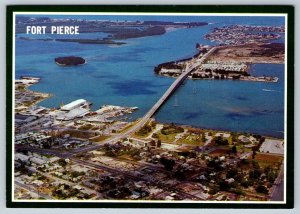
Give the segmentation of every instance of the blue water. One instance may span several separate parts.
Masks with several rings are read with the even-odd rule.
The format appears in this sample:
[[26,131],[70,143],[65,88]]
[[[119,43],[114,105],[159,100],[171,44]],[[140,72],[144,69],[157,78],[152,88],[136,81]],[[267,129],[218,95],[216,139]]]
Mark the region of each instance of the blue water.
[[[207,21],[215,24],[191,29],[180,29],[163,34],[165,35],[124,40],[128,44],[120,46],[67,43],[48,41],[31,41],[16,39],[16,78],[25,75],[42,77],[41,82],[30,87],[34,90],[50,93],[55,95],[39,104],[48,107],[56,107],[82,97],[92,102],[94,111],[104,104],[131,106],[136,106],[140,109],[131,115],[132,119],[143,116],[171,84],[175,79],[155,75],[153,69],[157,64],[167,61],[189,57],[196,53],[195,43],[213,44],[202,37],[212,28],[226,24],[243,24],[282,25],[284,22],[283,18],[275,17],[225,17],[139,17],[118,17],[102,16],[98,19],[142,20],[191,21]],[[176,96],[171,97],[155,116],[159,122],[171,122],[215,129],[249,132],[282,137],[284,126],[284,66],[271,64],[255,64],[251,69],[254,75],[269,75],[279,77],[279,83],[265,83],[219,80],[189,80],[176,91]],[[59,67],[54,62],[54,57],[74,55],[83,57],[87,60],[87,64],[75,67]],[[90,34],[80,34],[81,38],[100,38],[106,35],[102,33],[94,33]],[[175,97],[177,97],[179,107],[174,107]],[[97,19],[89,16],[85,19]]]

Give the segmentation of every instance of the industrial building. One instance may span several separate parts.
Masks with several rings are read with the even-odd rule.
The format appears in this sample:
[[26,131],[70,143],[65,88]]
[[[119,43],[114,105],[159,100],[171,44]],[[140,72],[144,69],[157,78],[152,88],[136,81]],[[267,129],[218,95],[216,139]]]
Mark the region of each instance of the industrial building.
[[89,104],[86,100],[82,99],[77,99],[79,100],[76,100],[68,104],[61,107],[61,110],[66,111],[70,111],[77,108],[82,107],[88,107],[89,105]]
[[89,109],[90,103],[83,99],[78,99],[66,105],[62,106],[58,112],[56,114],[56,119],[59,120],[63,120],[67,121],[68,120],[72,120],[75,118],[83,117],[85,115],[89,113]]

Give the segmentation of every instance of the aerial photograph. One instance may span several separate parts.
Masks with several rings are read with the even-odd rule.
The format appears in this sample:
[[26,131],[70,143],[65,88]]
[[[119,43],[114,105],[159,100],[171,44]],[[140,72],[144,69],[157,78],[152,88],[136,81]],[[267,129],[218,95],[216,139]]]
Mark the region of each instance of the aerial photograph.
[[12,190],[13,201],[45,201],[54,202],[113,201],[178,203],[183,202],[284,203],[286,199],[286,130],[285,126],[286,72],[286,17],[282,15],[271,15],[169,14],[90,14],[30,13],[14,13],[13,124],[12,155],[13,159]]

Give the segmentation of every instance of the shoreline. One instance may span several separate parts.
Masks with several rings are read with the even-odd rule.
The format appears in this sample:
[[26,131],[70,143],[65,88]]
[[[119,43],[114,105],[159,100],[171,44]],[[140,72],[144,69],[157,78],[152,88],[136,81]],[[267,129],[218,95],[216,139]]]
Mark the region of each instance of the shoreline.
[[[26,102],[17,103],[16,99],[15,102],[15,106],[14,106],[16,113],[19,113],[25,110],[25,111],[29,108],[53,96],[53,94],[30,90],[29,87],[35,84],[38,84],[41,78],[37,77],[35,77],[21,76],[20,79],[16,79],[14,84],[15,88],[14,86],[16,96],[17,96],[17,92],[22,93],[22,92],[26,94],[24,95],[23,93],[23,96],[29,95],[28,96],[32,98]],[[16,105],[20,104],[19,105],[19,106]],[[18,90],[17,88],[18,86]]]
[[[176,77],[183,73],[185,69],[189,66],[196,64],[196,66],[188,77],[190,79],[226,79],[246,81],[269,82],[277,82],[279,77],[265,76],[252,76],[250,72],[250,66],[254,64],[283,64],[284,54],[284,46],[276,43],[260,43],[256,42],[247,44],[239,45],[212,46],[197,44],[198,53],[189,58],[161,63],[154,68],[154,72],[158,75],[169,77]],[[211,49],[215,48],[215,51],[208,57],[203,60],[202,57]],[[204,61],[199,64],[200,60]]]
[[[165,122],[157,120],[158,123],[163,124],[175,124],[176,126],[180,126],[184,127],[200,129],[206,130],[219,131],[237,133],[243,133],[243,131],[238,131],[227,129],[220,129],[210,128],[203,126],[194,125],[178,123],[174,122]],[[32,84],[24,88],[31,92],[43,95],[48,95],[43,98],[27,107],[28,108],[41,102],[47,99],[52,97],[54,95],[50,94],[36,91],[31,91],[31,90],[27,88],[32,85],[34,85]],[[251,134],[256,134],[261,135],[265,137],[273,138],[278,139],[284,139],[281,137],[268,134],[253,132],[246,132],[244,133]],[[34,79],[39,79],[34,84],[38,84],[40,79],[41,78],[29,77],[20,77],[23,78],[31,80]],[[140,119],[138,118],[135,119],[127,121],[130,123],[133,123],[138,120]],[[107,104],[101,105],[103,106],[112,106],[114,105]],[[138,107],[131,107],[134,108],[140,108]],[[117,106],[120,107],[125,107],[123,106]]]
[[[252,132],[236,131],[227,129],[220,129],[210,128],[203,126],[190,125],[178,123],[168,122],[162,122],[158,120],[155,119],[155,120],[157,123],[158,124],[165,125],[169,125],[173,124],[176,126],[182,127],[184,128],[199,129],[205,131],[223,132],[227,133],[242,134],[259,135],[266,137],[271,139],[284,140],[284,138],[276,136],[273,136],[268,134],[264,134],[260,133]],[[133,120],[132,122],[134,122]]]
[[55,61],[56,64],[63,67],[75,66],[79,66],[87,64],[87,63],[86,59],[85,62],[81,64],[73,65],[71,65],[61,64]]

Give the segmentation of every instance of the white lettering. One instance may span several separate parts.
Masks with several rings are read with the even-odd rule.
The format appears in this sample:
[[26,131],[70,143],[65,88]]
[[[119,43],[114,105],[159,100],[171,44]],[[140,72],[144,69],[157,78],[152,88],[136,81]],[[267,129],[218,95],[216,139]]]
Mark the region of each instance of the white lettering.
[[46,26],[26,26],[26,34],[45,34],[46,32]]
[[27,26],[26,29],[26,34],[29,34],[31,27],[32,26]]
[[71,34],[69,35],[79,34],[79,26],[52,26],[51,29],[51,34]]

